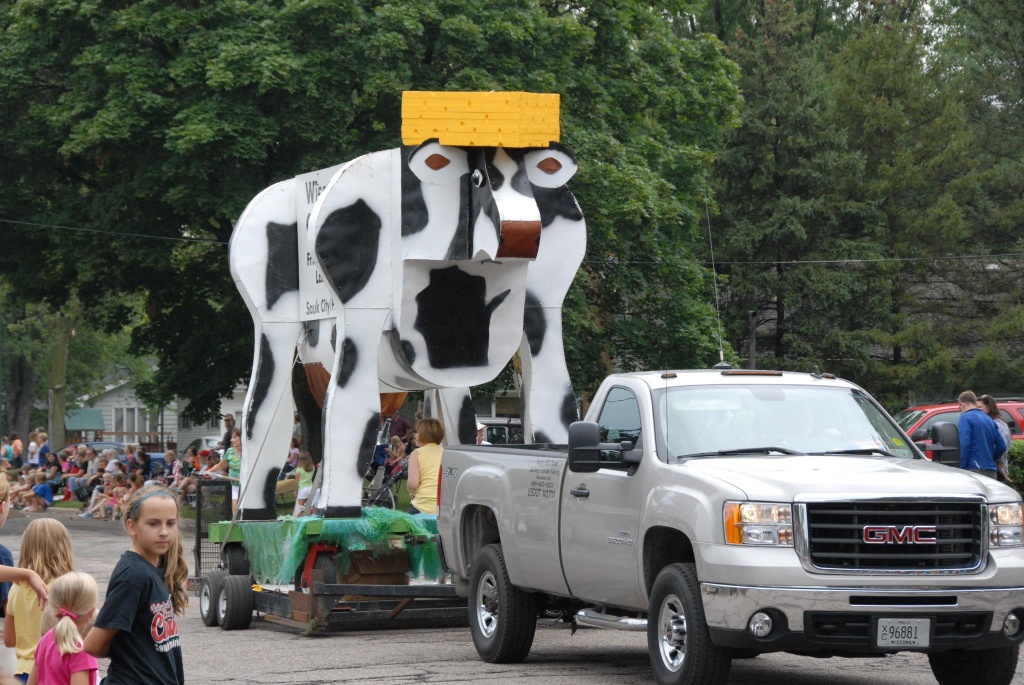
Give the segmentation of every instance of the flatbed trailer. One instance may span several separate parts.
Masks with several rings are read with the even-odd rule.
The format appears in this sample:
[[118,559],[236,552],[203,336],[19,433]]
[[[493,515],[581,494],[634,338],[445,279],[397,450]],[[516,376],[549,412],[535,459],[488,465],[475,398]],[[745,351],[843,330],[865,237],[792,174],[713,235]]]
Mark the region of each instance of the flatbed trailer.
[[[229,630],[250,628],[254,613],[259,619],[297,629],[309,635],[333,630],[463,626],[468,624],[467,600],[457,597],[454,585],[420,580],[410,582],[410,572],[424,571],[424,553],[433,560],[433,535],[424,535],[423,521],[401,514],[387,514],[386,531],[377,524],[373,541],[354,532],[363,522],[357,519],[284,518],[273,521],[233,522],[213,519],[223,515],[224,500],[230,520],[230,490],[217,481],[201,482],[197,498],[196,573],[189,586],[197,590],[203,624]],[[306,550],[291,580],[272,577],[278,562],[294,544]],[[267,555],[252,546],[269,542],[283,546]],[[246,533],[250,536],[252,555],[246,547]],[[275,569],[268,568],[267,559],[273,558]]]

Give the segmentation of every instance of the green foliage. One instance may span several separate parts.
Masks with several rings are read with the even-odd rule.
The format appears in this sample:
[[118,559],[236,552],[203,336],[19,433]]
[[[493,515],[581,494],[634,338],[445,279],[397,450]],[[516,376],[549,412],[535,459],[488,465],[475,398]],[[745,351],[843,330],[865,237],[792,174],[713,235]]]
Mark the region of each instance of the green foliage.
[[1015,488],[1018,492],[1024,492],[1024,440],[1011,440],[1009,451],[1008,461],[1010,478],[1010,485]]
[[[610,365],[699,365],[711,361],[713,328],[706,270],[693,262],[692,243],[708,193],[708,168],[726,130],[737,120],[736,66],[722,56],[718,39],[689,29],[689,2],[579,5],[501,0],[434,0],[427,2],[216,0],[204,3],[94,0],[53,3],[0,0],[0,115],[6,123],[0,133],[0,217],[147,236],[212,240],[203,243],[20,228],[15,248],[0,254],[0,272],[10,275],[27,297],[61,303],[73,289],[90,308],[112,293],[101,318],[112,325],[120,319],[119,294],[143,293],[145,318],[132,332],[132,351],[156,355],[160,371],[141,391],[152,400],[187,397],[194,417],[205,415],[250,371],[252,325],[228,273],[226,245],[234,219],[257,192],[275,181],[399,144],[399,101],[403,90],[527,90],[562,94],[562,139],[579,157],[581,169],[573,184],[591,229],[587,265],[568,301],[565,323],[573,373],[583,391]],[[55,277],[42,283],[26,276],[40,267]]]

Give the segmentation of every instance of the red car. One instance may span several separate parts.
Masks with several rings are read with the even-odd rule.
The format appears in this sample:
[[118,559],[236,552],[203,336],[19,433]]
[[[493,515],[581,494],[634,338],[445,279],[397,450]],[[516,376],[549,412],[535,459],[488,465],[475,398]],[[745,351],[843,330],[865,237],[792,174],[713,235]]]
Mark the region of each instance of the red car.
[[[919,405],[904,410],[896,414],[894,418],[900,426],[915,442],[930,444],[930,431],[932,426],[940,422],[957,423],[959,416],[959,405],[956,399],[937,404]],[[995,398],[1002,416],[1010,428],[1011,440],[1024,440],[1022,429],[1024,423],[1024,398]],[[930,450],[926,455],[931,458]]]

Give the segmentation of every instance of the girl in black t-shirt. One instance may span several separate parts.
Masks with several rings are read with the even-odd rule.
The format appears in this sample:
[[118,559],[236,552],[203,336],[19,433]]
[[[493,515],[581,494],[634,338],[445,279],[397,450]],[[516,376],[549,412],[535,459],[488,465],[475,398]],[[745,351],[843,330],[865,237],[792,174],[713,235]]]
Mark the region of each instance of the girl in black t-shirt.
[[187,567],[178,526],[178,503],[173,493],[161,485],[151,485],[138,490],[123,507],[122,522],[132,541],[130,549],[122,555],[110,579],[104,605],[85,641],[85,650],[94,656],[111,658],[105,685],[144,683],[155,685],[184,685],[182,656],[176,618],[183,614],[186,603],[185,583],[187,576]]

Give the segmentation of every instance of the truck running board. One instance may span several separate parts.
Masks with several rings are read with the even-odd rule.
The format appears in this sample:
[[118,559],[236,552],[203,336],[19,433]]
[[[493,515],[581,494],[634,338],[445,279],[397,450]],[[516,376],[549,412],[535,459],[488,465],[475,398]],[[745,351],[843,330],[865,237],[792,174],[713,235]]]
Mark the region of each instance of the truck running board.
[[630,631],[647,631],[647,619],[614,615],[597,608],[586,608],[577,612],[576,617],[577,624],[600,628]]

